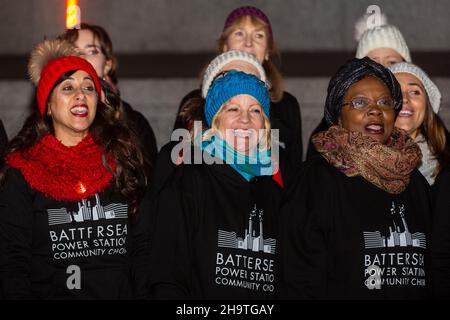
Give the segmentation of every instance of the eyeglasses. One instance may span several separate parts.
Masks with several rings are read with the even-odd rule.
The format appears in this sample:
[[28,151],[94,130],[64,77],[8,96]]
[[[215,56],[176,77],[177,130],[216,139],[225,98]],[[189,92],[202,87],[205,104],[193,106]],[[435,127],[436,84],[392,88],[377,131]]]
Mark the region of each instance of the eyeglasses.
[[[358,97],[353,99],[349,102],[343,103],[342,106],[349,105],[353,107],[353,108],[357,110],[361,110],[365,109],[370,105],[374,103],[375,101],[372,100],[368,98],[362,97]],[[376,104],[380,109],[387,110],[394,109],[395,105],[393,100],[391,98],[385,97],[376,101]]]

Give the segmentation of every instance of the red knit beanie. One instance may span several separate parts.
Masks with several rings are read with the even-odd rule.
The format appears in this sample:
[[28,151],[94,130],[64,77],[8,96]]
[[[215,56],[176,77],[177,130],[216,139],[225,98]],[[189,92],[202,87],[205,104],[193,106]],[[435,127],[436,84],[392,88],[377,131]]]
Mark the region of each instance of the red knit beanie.
[[223,30],[224,31],[229,27],[238,19],[243,16],[254,16],[260,19],[265,22],[268,26],[268,28],[269,34],[271,39],[273,39],[271,24],[268,18],[264,12],[258,8],[251,6],[245,6],[234,9],[230,14],[229,14],[225,22],[225,24]]
[[80,57],[74,56],[64,56],[56,59],[49,60],[42,70],[37,89],[37,101],[39,110],[42,115],[45,113],[47,100],[52,89],[57,80],[65,73],[71,71],[82,70],[88,73],[94,82],[95,88],[99,97],[101,96],[101,86],[96,72],[92,65],[86,60]]

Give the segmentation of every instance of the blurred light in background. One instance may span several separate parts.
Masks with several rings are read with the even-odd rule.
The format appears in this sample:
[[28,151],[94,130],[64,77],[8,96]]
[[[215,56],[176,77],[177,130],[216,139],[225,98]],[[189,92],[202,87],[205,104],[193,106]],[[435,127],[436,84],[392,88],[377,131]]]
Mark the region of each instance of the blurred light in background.
[[69,29],[80,28],[81,18],[80,8],[79,8],[77,0],[67,0],[66,9],[66,28]]

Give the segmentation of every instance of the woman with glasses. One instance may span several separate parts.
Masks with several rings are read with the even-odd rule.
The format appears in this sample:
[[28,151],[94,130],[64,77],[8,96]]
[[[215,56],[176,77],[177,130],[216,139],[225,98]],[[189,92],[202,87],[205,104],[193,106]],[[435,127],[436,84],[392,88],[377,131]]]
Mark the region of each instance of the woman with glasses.
[[[372,16],[364,15],[355,23],[355,39],[357,42],[357,48],[355,54],[355,58],[362,58],[366,56],[387,68],[395,63],[404,62],[411,62],[411,56],[410,51],[401,32],[396,26],[389,24],[385,15],[381,15],[381,25],[373,25],[368,23],[368,19],[372,19]],[[328,125],[324,118],[314,130],[310,137],[307,151],[306,160],[316,153],[316,151],[311,140],[313,135],[317,133],[328,129]]]
[[393,127],[402,106],[401,87],[390,71],[368,58],[354,59],[349,61],[340,68],[329,83],[324,115],[330,127],[327,131],[316,134],[312,140],[319,154],[307,161],[298,176],[296,185],[288,191],[288,202],[282,211],[280,240],[283,287],[280,295],[286,298],[351,299],[418,299],[427,297],[429,289],[429,264],[428,251],[430,232],[430,202],[427,183],[416,167],[421,157],[420,149],[406,132]]

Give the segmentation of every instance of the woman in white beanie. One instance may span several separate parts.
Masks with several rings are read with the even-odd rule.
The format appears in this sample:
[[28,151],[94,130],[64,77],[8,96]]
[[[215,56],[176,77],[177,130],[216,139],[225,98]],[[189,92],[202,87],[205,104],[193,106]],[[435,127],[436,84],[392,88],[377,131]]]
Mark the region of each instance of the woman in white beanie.
[[396,126],[407,131],[419,146],[422,152],[422,160],[418,168],[432,186],[433,198],[433,220],[431,242],[432,275],[433,279],[432,285],[435,297],[441,299],[450,299],[450,203],[448,199],[450,187],[450,173],[448,166],[450,159],[450,153],[448,147],[448,132],[438,114],[441,100],[441,93],[425,72],[415,65],[408,63],[398,63],[389,68],[395,75],[402,88],[403,100],[403,106],[396,120]]
[[438,88],[423,70],[411,63],[402,62],[390,66],[389,69],[394,73],[402,88],[403,100],[403,106],[396,121],[395,125],[400,128],[405,130],[415,141],[421,149],[422,153],[422,162],[418,168],[431,186],[434,182],[436,177],[440,172],[450,161],[450,156],[446,136],[446,129],[444,124],[438,115],[441,99],[441,94]]
[[408,46],[397,26],[386,24],[373,28],[367,29],[361,36],[359,40],[356,55],[357,58],[362,58],[366,56],[386,67],[402,61],[411,62],[411,58]]

